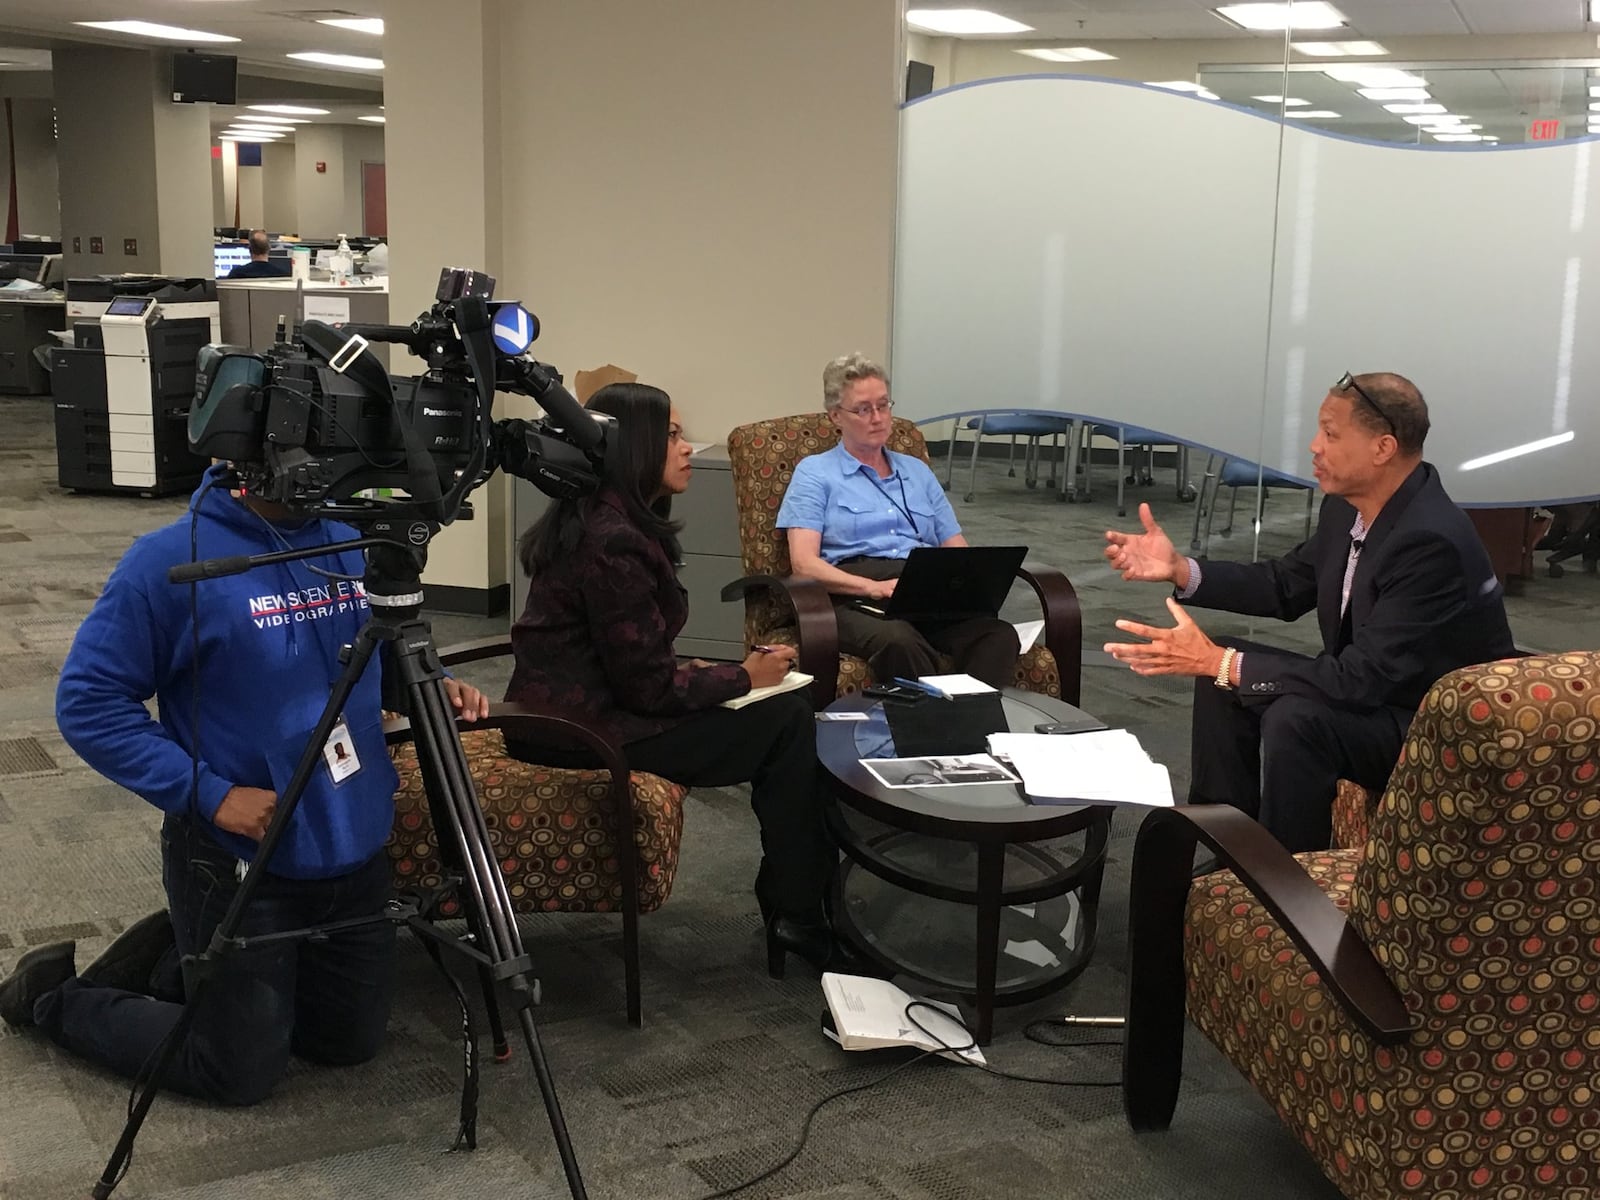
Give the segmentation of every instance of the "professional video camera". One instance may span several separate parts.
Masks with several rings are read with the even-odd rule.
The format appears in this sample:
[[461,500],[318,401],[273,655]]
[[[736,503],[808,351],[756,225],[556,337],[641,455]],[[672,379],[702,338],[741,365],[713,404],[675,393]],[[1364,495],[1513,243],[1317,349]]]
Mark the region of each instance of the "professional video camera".
[[[378,518],[414,519],[444,526],[462,514],[465,497],[499,467],[528,480],[556,499],[583,495],[597,488],[611,419],[586,412],[562,386],[559,375],[525,354],[539,332],[538,320],[517,302],[492,302],[494,279],[474,270],[446,268],[441,274],[435,305],[409,326],[302,322],[295,343],[283,340],[264,354],[217,344],[202,350],[187,434],[195,452],[232,462],[244,489],[258,498],[356,523]],[[369,346],[373,341],[403,345],[428,364],[421,376],[391,378]],[[549,414],[540,422],[490,419],[496,390],[527,394]]]

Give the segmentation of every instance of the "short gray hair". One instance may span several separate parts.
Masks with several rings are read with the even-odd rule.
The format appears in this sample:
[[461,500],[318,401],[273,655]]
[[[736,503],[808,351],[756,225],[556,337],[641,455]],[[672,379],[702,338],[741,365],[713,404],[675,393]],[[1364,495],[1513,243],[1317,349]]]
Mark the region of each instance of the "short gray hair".
[[824,410],[831,411],[838,407],[848,386],[862,379],[873,378],[882,380],[887,387],[888,377],[883,367],[874,361],[857,352],[835,358],[826,365],[823,372]]

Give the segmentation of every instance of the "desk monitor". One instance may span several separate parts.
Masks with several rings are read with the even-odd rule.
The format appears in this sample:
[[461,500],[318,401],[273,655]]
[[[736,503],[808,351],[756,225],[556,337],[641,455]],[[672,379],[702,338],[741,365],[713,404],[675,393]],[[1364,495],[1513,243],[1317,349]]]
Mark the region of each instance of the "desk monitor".
[[244,243],[228,243],[214,245],[214,264],[215,278],[220,279],[226,278],[234,268],[250,261],[250,254],[248,245]]
[[982,547],[921,547],[911,551],[892,594],[884,607],[886,617],[904,619],[953,620],[997,615],[1028,549],[1022,546]]

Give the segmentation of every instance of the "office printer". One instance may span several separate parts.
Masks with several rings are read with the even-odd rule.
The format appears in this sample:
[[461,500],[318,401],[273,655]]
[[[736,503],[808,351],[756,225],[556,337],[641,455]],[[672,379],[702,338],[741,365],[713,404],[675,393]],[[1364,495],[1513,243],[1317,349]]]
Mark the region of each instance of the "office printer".
[[63,488],[85,491],[133,492],[146,497],[193,490],[208,462],[189,451],[186,421],[195,386],[197,356],[202,346],[213,339],[212,316],[193,311],[205,303],[181,300],[168,308],[149,294],[123,294],[110,297],[97,317],[82,317],[73,327],[74,345],[51,350],[59,483]]
[[210,278],[123,274],[68,279],[65,288],[68,328],[75,328],[78,322],[98,318],[114,298],[126,296],[148,296],[159,303],[163,317],[168,320],[180,320],[203,316],[210,321],[210,341],[221,342],[220,309],[215,280]]

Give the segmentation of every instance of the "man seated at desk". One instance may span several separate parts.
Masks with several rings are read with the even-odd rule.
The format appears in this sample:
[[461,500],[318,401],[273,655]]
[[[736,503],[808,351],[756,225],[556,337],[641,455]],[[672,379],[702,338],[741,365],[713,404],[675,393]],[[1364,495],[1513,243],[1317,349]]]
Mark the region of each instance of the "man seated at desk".
[[248,243],[251,257],[249,262],[233,268],[226,277],[231,281],[238,280],[272,278],[287,278],[291,273],[288,262],[274,262],[270,260],[270,243],[265,230],[256,229],[249,232]]
[[[1172,583],[1178,594],[1166,602],[1178,624],[1168,630],[1119,619],[1117,628],[1149,641],[1104,647],[1139,674],[1195,676],[1190,803],[1230,803],[1252,815],[1292,853],[1328,847],[1332,804],[1340,777],[1377,790],[1385,785],[1421,699],[1436,680],[1454,669],[1515,654],[1500,589],[1486,551],[1469,520],[1444,491],[1436,468],[1421,459],[1430,416],[1416,385],[1396,374],[1345,375],[1323,399],[1311,448],[1314,475],[1325,496],[1314,536],[1280,558],[1253,563],[1200,562],[1180,555],[1143,504],[1141,534],[1107,533],[1105,556],[1124,579]],[[1315,609],[1325,649],[1313,657],[1231,639],[1212,642],[1176,601],[1207,608],[1292,621]]]
[[876,682],[938,673],[941,652],[953,659],[955,668],[998,688],[1011,682],[1020,648],[1015,628],[996,617],[913,624],[864,610],[890,598],[909,552],[921,546],[967,546],[951,506],[931,469],[918,458],[887,450],[893,419],[887,376],[882,367],[857,353],[832,360],[823,371],[825,410],[842,437],[837,447],[798,462],[775,523],[785,532],[793,573],[818,580],[833,594],[841,651],[866,659]]

